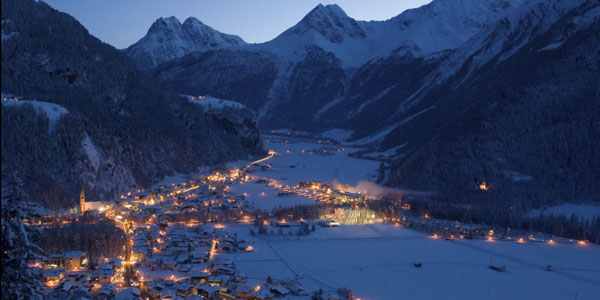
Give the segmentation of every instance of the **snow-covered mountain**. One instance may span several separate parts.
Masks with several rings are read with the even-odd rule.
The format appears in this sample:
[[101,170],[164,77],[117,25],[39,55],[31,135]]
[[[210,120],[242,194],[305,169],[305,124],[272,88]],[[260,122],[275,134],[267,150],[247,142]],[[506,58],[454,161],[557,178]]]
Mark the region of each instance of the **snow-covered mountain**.
[[[153,70],[154,76],[178,93],[219,95],[219,97],[242,101],[257,111],[262,124],[268,127],[287,126],[298,126],[308,130],[315,126],[315,121],[331,120],[339,124],[340,116],[326,116],[339,104],[343,104],[343,121],[356,116],[371,103],[386,95],[394,84],[383,86],[387,79],[373,86],[374,95],[365,95],[364,91],[345,100],[352,89],[353,74],[378,60],[394,57],[405,57],[403,71],[406,76],[411,72],[418,72],[416,78],[425,77],[421,69],[431,70],[432,66],[447,52],[460,46],[485,26],[517,10],[524,1],[495,0],[491,1],[437,0],[427,5],[404,12],[390,20],[365,22],[352,19],[337,5],[318,5],[296,24],[271,41],[260,44],[254,44],[200,51],[187,57],[172,60],[163,66]],[[396,85],[396,89],[411,94],[422,84],[413,78],[406,78],[410,86]],[[382,116],[379,121],[386,121],[391,116]],[[375,123],[373,127],[380,127],[382,123]]]
[[[151,71],[153,76],[173,91],[196,95],[208,94],[240,102],[257,111],[260,124],[265,129],[288,128],[315,132],[336,129],[354,133],[348,142],[371,145],[376,153],[387,153],[395,166],[388,184],[413,188],[459,189],[466,200],[473,182],[485,178],[520,199],[543,198],[553,202],[560,193],[582,202],[596,192],[588,183],[599,179],[597,172],[590,176],[588,166],[599,165],[600,147],[587,142],[599,139],[598,132],[600,71],[597,56],[600,51],[600,1],[527,0],[511,1],[434,0],[430,4],[404,12],[390,20],[365,22],[351,19],[337,5],[317,6],[298,23],[271,41],[264,43],[197,52],[166,63]],[[529,183],[514,183],[508,174],[516,173],[533,178]],[[553,176],[548,163],[552,162],[552,170],[560,170],[561,175]],[[534,191],[529,190],[528,185],[547,187]],[[572,186],[561,183],[564,178],[571,178]],[[452,172],[439,172],[440,166]],[[571,149],[590,149],[575,152]]]
[[[174,59],[162,58],[168,64],[153,70],[154,76],[178,93],[197,94],[209,93],[224,98],[242,101],[257,112],[262,125],[267,127],[298,126],[308,130],[322,126],[321,121],[362,123],[361,115],[372,115],[372,106],[391,97],[395,99],[391,109],[378,116],[377,121],[362,129],[366,132],[391,125],[407,106],[399,104],[419,90],[425,93],[427,83],[447,79],[446,75],[455,73],[469,56],[457,54],[455,50],[465,46],[475,36],[480,36],[501,20],[514,15],[543,0],[525,0],[511,1],[503,0],[481,1],[457,0],[436,0],[424,6],[406,11],[393,18],[383,21],[357,21],[348,16],[338,5],[318,5],[296,24],[272,40],[264,43],[205,50],[185,58]],[[369,70],[382,69],[377,65],[383,63],[395,70],[391,75],[403,82],[394,82],[394,78],[381,78],[364,88],[366,73],[357,78],[355,73]],[[452,52],[453,59],[445,59]]]
[[152,25],[145,36],[124,51],[132,58],[141,69],[148,69],[156,67],[163,62],[182,57],[192,52],[226,46],[237,46],[246,44],[239,36],[226,34],[220,32],[204,24],[194,17],[190,17],[182,24],[176,17],[172,16],[167,18],[159,18]]
[[484,1],[456,0],[437,0],[418,8],[408,10],[391,19],[384,21],[357,21],[348,16],[338,5],[319,5],[311,11],[298,23],[274,39],[262,44],[252,45],[248,47],[268,51],[289,59],[302,60],[305,54],[303,49],[315,46],[332,53],[341,61],[343,67],[357,67],[372,59],[388,56],[395,50],[399,49],[415,57],[419,57],[458,47],[487,24],[494,22],[522,5],[524,0],[513,1],[501,0]]
[[[207,94],[238,101],[257,111],[261,125],[267,128],[295,128],[303,130],[325,130],[337,128],[354,130],[356,139],[371,136],[366,141],[389,148],[397,146],[380,142],[396,128],[410,126],[417,120],[436,114],[440,105],[433,102],[443,99],[441,89],[456,88],[473,76],[510,58],[538,36],[542,35],[561,19],[586,1],[530,0],[499,0],[483,1],[461,0],[435,0],[426,5],[406,11],[386,21],[357,21],[351,18],[337,5],[318,5],[296,24],[272,40],[265,43],[200,51],[179,59],[172,60],[153,70],[153,76],[175,92],[200,95]],[[598,13],[591,8],[581,19],[570,31],[553,38],[544,49],[549,50],[559,47],[566,36],[589,27]]]
[[297,62],[304,59],[307,48],[318,47],[333,54],[339,59],[343,67],[357,67],[372,59],[384,57],[399,49],[415,57],[421,57],[460,46],[467,40],[487,24],[494,22],[523,5],[526,0],[509,1],[505,0],[477,1],[461,0],[437,0],[418,8],[408,10],[386,21],[357,21],[350,17],[337,5],[319,5],[309,12],[303,19],[271,41],[248,45],[237,36],[220,33],[192,17],[188,18],[182,25],[175,17],[160,18],[153,23],[146,36],[125,50],[143,69],[153,68],[164,62],[176,59],[195,51],[203,51],[224,46],[231,46],[250,51],[266,51],[276,55],[286,62]]

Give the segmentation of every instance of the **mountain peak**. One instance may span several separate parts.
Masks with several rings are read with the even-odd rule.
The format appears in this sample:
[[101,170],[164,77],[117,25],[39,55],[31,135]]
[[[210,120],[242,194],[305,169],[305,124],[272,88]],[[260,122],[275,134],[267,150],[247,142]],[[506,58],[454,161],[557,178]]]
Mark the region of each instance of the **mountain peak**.
[[242,45],[246,43],[239,37],[235,35],[224,34],[203,23],[194,17],[189,17],[182,24],[175,16],[164,18],[158,18],[152,25],[145,36],[137,42],[126,49],[125,52],[134,59],[140,68],[145,69],[153,68],[166,61],[182,57],[192,52],[221,47]]
[[360,27],[355,20],[351,18],[344,12],[342,8],[335,4],[326,5],[320,4],[313,9],[297,24],[288,31],[289,33],[302,34],[311,30],[315,31],[332,43],[340,44],[346,36],[347,37],[358,39],[366,38],[365,32]]
[[169,24],[176,24],[180,25],[182,23],[174,16],[169,16],[171,17],[164,18],[160,18],[157,20],[161,20]]
[[170,16],[172,17],[162,18],[162,17],[157,19],[151,26],[148,32],[148,33],[167,30],[172,30],[170,31],[178,30],[182,25],[180,21],[174,16]]
[[335,4],[323,5],[324,4],[319,4],[309,12],[306,16],[306,17],[313,16],[317,16],[321,17],[326,15],[343,17],[345,18],[349,18],[345,12],[339,5]]
[[183,22],[183,26],[186,26],[186,23],[188,26],[193,25],[199,25],[208,27],[210,26],[206,25],[202,22],[196,18],[194,17],[189,17]]

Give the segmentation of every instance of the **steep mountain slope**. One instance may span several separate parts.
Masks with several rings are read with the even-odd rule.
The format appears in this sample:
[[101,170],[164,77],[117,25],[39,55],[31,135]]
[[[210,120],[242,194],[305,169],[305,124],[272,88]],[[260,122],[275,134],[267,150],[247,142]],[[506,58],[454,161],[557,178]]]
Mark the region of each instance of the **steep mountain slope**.
[[162,83],[172,91],[177,91],[182,94],[199,95],[209,94],[224,99],[231,99],[242,103],[253,109],[257,110],[263,105],[278,72],[276,58],[268,53],[226,49],[217,49],[192,53],[180,59],[164,63],[154,70],[154,78]]
[[[423,58],[423,64],[412,70],[412,85],[400,87],[401,97],[395,97],[393,89],[375,101],[366,101],[362,110],[380,111],[384,108],[394,113],[388,113],[391,117],[378,125],[378,142],[395,128],[413,128],[409,132],[429,130],[433,132],[424,136],[434,136],[442,124],[454,114],[463,110],[469,104],[468,100],[456,102],[446,101],[449,95],[468,78],[480,76],[479,72],[492,68],[515,54],[531,40],[544,33],[561,18],[586,1],[543,1],[536,0],[525,2],[519,9],[512,12],[497,22],[490,23],[458,48],[442,52]],[[391,60],[387,59],[366,64],[362,67],[376,70],[386,70],[380,67],[382,63],[389,64]],[[362,82],[371,79],[367,76],[361,76],[361,86],[373,86]],[[385,149],[393,147],[393,143],[385,142],[379,145]],[[373,135],[371,130],[357,132],[360,136]],[[396,82],[395,78],[390,78],[387,87]]]
[[[456,73],[446,82],[422,97],[415,111],[434,105],[433,109],[412,122],[397,127],[383,140],[382,149],[401,144],[409,144],[403,150],[404,159],[398,160],[388,184],[393,185],[440,191],[443,199],[479,207],[500,207],[504,210],[525,211],[530,208],[560,201],[588,202],[597,200],[600,163],[600,124],[599,120],[600,106],[600,4],[596,2],[565,3],[556,1],[533,6],[519,15],[503,20],[485,32],[486,36],[478,36],[454,53],[452,58],[470,52]],[[483,192],[478,186],[485,181],[489,189]],[[473,50],[473,45],[479,45],[478,50]]]
[[[176,59],[163,66],[153,70],[154,77],[175,90],[182,86],[186,87],[186,93],[212,95],[242,102],[259,111],[260,125],[267,128],[290,127],[311,131],[339,127],[355,128],[361,119],[373,119],[367,114],[371,111],[364,103],[377,102],[387,94],[409,96],[423,85],[428,76],[419,70],[418,80],[410,79],[410,89],[405,89],[406,85],[394,86],[394,80],[410,76],[410,72],[422,68],[430,71],[448,51],[458,47],[488,24],[516,10],[522,5],[522,1],[511,2],[499,0],[485,2],[436,0],[425,6],[405,12],[387,21],[368,22],[352,20],[338,5],[318,5],[298,23],[269,42],[228,48],[228,57],[235,57],[235,52],[244,57],[257,56],[268,57],[268,66],[275,66],[259,87],[260,93],[246,90],[238,92],[238,78],[255,76],[255,69],[263,70],[262,61],[250,60],[245,64],[248,70],[236,73],[231,80],[227,80],[231,63],[224,59],[201,59],[209,54],[196,54],[191,58]],[[399,62],[397,66],[389,69],[388,78],[378,78],[391,83],[372,93],[362,94],[356,84],[363,86],[371,78],[363,78],[367,69],[375,70],[372,64],[389,63],[394,60]],[[371,129],[393,124],[395,111],[389,109],[383,118],[376,118],[377,122],[362,130],[368,134]],[[218,87],[204,83],[211,77],[221,78]],[[193,74],[204,68],[208,74]],[[395,110],[399,99],[394,98],[392,105]],[[234,59],[235,65],[240,60]]]
[[74,18],[53,9],[43,2],[7,0],[2,2],[2,92],[59,104],[66,111],[50,120],[45,112],[29,105],[2,105],[2,175],[15,172],[25,183],[25,190],[31,199],[53,207],[66,207],[74,203],[83,179],[90,200],[111,199],[132,185],[147,186],[174,172],[191,172],[202,166],[247,157],[248,153],[260,151],[262,147],[250,115],[242,122],[238,114],[232,124],[226,122],[227,115],[208,114],[200,107],[183,98],[162,93],[161,88],[138,71],[132,60],[120,51],[94,38]]
[[235,46],[244,45],[245,43],[241,38],[235,35],[230,35],[222,33],[204,24],[195,18],[191,17],[185,20],[183,24],[176,18],[172,16],[167,18],[159,18],[152,25],[145,36],[125,50],[128,55],[133,58],[139,68],[143,70],[153,68],[164,62],[182,57],[192,52],[227,46]]

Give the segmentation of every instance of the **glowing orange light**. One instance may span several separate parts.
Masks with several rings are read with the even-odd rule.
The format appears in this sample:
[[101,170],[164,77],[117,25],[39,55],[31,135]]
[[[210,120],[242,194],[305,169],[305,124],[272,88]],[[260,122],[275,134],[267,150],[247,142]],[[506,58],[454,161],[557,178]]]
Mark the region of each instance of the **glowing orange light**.
[[489,188],[486,183],[487,182],[482,182],[479,186],[480,190],[482,190],[487,191]]
[[548,242],[548,244],[552,245],[555,244],[555,240],[554,242],[551,238]]
[[579,241],[576,243],[579,245],[584,246],[588,245],[588,242],[583,240]]

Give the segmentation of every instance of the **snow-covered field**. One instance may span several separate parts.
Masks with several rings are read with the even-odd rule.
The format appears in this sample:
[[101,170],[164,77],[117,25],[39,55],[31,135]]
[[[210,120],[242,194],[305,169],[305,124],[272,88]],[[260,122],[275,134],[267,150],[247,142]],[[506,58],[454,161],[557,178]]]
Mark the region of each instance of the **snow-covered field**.
[[239,195],[246,193],[245,198],[256,208],[260,210],[271,210],[278,207],[287,207],[297,205],[315,204],[315,200],[298,195],[294,195],[279,197],[276,195],[280,192],[278,190],[266,187],[265,184],[251,183],[246,183],[244,184],[233,184],[231,187],[231,191]]
[[538,215],[542,213],[546,215],[564,215],[569,217],[574,213],[577,217],[590,220],[596,217],[600,217],[600,205],[584,204],[567,204],[569,203],[550,207],[543,210],[536,210],[532,211],[532,215]]
[[[268,275],[275,279],[300,277],[305,290],[310,293],[319,288],[329,292],[341,287],[350,288],[356,297],[365,299],[596,299],[600,293],[600,247],[596,245],[557,244],[551,245],[539,242],[520,243],[508,241],[461,240],[451,241],[435,239],[415,231],[383,224],[361,225],[343,225],[338,228],[317,228],[316,232],[306,237],[288,236],[249,236],[253,225],[228,224],[226,230],[252,241],[255,251],[244,255],[218,254],[234,259],[239,270],[248,277],[251,284],[264,282]],[[327,156],[307,153],[325,145],[315,143],[297,142],[277,137],[265,137],[265,148],[275,150],[277,154],[262,164],[271,164],[273,168],[262,171],[255,170],[254,174],[279,180],[283,184],[294,185],[304,180],[336,181],[353,185],[376,173],[378,162],[347,157],[348,149]],[[257,208],[264,209],[313,202],[300,196],[276,197],[277,191],[256,182],[231,186],[235,193],[246,193]],[[507,268],[505,272],[497,272],[488,267],[490,263]],[[278,232],[278,227],[268,227],[269,231]],[[422,268],[413,267],[416,262],[423,263]],[[552,271],[544,270],[547,265],[552,265]]]
[[[264,141],[265,149],[270,149],[278,152],[274,157],[266,162],[272,164],[273,168],[267,171],[259,171],[254,174],[265,176],[276,179],[284,184],[295,185],[302,181],[318,181],[329,183],[336,181],[345,184],[356,185],[358,181],[371,179],[376,177],[379,163],[374,161],[365,160],[349,157],[347,153],[351,153],[359,149],[344,148],[343,151],[335,151],[336,146],[315,143],[301,142],[296,142],[292,139],[288,139],[276,137],[269,137],[267,136]],[[327,153],[333,153],[333,155],[311,154],[310,152],[321,148],[325,146]]]
[[[322,287],[325,291],[343,287],[350,288],[356,297],[365,299],[596,299],[600,293],[600,247],[596,245],[581,246],[569,244],[524,243],[475,240],[448,241],[435,239],[413,231],[390,225],[375,224],[359,226],[342,226],[338,228],[317,228],[316,232],[307,237],[247,237],[253,241],[255,252],[243,255],[221,254],[236,260],[236,265],[247,277],[258,281],[269,276],[276,279],[301,276],[305,290],[312,291]],[[250,225],[229,225],[228,230],[242,236],[248,236]],[[506,272],[497,272],[488,268],[489,263],[506,267]],[[412,265],[417,262],[422,262],[422,268],[416,268]],[[546,265],[552,265],[553,271],[545,271]]]
[[[378,162],[353,158],[346,155],[356,149],[347,149],[337,151],[336,147],[319,143],[297,142],[293,139],[288,139],[270,136],[264,139],[265,149],[270,149],[277,153],[274,157],[261,163],[262,165],[270,164],[272,168],[265,170],[253,169],[253,175],[274,179],[283,185],[293,186],[302,181],[320,181],[326,183],[338,182],[344,184],[355,185],[359,182],[374,178],[377,174]],[[268,187],[264,184],[253,183],[231,185],[231,191],[240,195],[246,193],[246,197],[256,208],[270,210],[277,207],[284,207],[305,204],[315,204],[314,200],[297,195],[278,197],[279,191]],[[332,155],[311,154],[310,152],[325,146]],[[238,162],[230,165],[238,167],[242,165]]]

